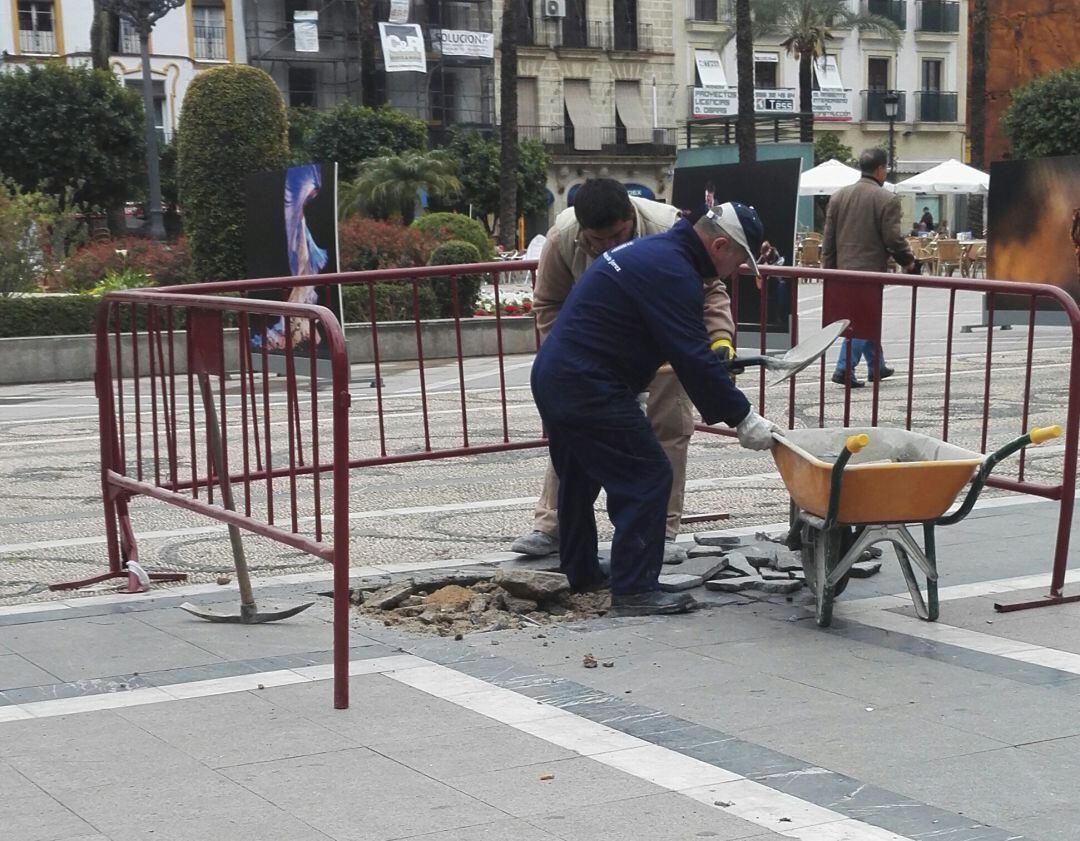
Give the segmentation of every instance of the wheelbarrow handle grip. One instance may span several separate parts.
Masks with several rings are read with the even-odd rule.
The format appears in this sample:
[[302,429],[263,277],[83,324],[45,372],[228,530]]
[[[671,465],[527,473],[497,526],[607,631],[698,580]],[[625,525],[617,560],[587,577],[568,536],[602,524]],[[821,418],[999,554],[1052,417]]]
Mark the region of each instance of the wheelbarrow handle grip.
[[870,443],[870,438],[866,433],[861,433],[848,437],[845,443],[845,448],[853,455],[857,454]]
[[1034,428],[1030,431],[1029,436],[1032,444],[1038,445],[1058,437],[1062,434],[1062,430],[1061,425],[1055,425],[1039,428]]

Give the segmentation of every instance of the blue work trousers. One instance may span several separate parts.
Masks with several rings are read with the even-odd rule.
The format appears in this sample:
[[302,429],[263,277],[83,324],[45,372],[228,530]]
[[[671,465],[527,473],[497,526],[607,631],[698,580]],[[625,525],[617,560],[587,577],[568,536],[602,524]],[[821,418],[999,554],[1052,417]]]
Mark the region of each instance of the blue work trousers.
[[672,483],[672,468],[635,396],[628,394],[611,399],[607,406],[568,413],[563,406],[557,411],[545,411],[544,400],[538,393],[538,405],[545,422],[552,462],[559,479],[558,501],[561,569],[575,590],[602,580],[597,553],[597,532],[594,505],[602,487],[607,495],[607,512],[615,528],[611,551],[611,592],[618,596],[659,590],[658,578],[662,566],[668,502]]

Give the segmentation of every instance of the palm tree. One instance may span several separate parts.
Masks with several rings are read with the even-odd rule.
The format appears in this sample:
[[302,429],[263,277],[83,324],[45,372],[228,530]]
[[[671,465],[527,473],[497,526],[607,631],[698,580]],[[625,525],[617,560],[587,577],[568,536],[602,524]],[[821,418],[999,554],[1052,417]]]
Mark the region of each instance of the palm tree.
[[756,138],[753,67],[753,26],[749,0],[735,0],[735,33],[736,47],[738,108],[736,124],[736,140],[739,151],[739,159],[741,163],[752,163],[756,161]]
[[[755,0],[752,30],[755,41],[764,37],[781,37],[780,46],[799,60],[800,142],[813,142],[812,62],[828,54],[828,42],[836,38],[830,31],[834,27],[872,30],[896,45],[900,43],[900,31],[894,22],[880,15],[865,14],[850,10],[850,0]],[[730,33],[720,42],[723,47],[731,38]]]
[[339,207],[343,217],[360,209],[373,217],[385,219],[399,214],[405,224],[411,223],[415,215],[418,194],[423,191],[434,197],[448,199],[458,195],[462,186],[457,174],[458,166],[456,160],[443,151],[428,152],[408,150],[399,155],[391,155],[372,158],[361,164],[357,178],[343,189]]
[[517,62],[517,40],[519,33],[519,15],[524,16],[521,0],[505,0],[502,9],[500,56],[500,155],[499,186],[500,196],[498,216],[499,228],[499,242],[506,250],[514,250],[517,246],[517,183],[519,166],[517,88],[518,71]]

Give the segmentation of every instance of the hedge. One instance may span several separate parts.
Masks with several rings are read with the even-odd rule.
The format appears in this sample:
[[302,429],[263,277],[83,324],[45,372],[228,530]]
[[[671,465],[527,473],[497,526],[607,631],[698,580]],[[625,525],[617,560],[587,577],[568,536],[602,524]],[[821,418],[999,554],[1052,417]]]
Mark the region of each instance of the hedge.
[[[0,297],[0,338],[31,337],[93,334],[95,330],[95,315],[101,298],[85,295],[47,295],[28,297]],[[119,310],[121,330],[130,330],[130,305],[122,305]],[[136,321],[139,330],[146,330],[148,310],[140,305]],[[182,330],[186,314],[181,310],[174,312],[174,327]]]
[[[479,262],[479,254],[475,246],[463,240],[450,240],[435,248],[429,261],[429,265],[459,265]],[[460,317],[472,317],[475,312],[480,290],[484,282],[484,275],[470,274],[457,276],[457,289],[458,311]],[[452,277],[440,277],[431,279],[439,305],[441,318],[450,318],[454,317],[453,286]]]
[[[414,308],[413,289],[411,281],[374,284],[376,303],[377,321],[414,321]],[[370,316],[370,296],[368,284],[355,284],[342,287],[344,318],[345,323],[368,323],[372,320]],[[440,303],[428,280],[417,284],[420,319],[431,319],[440,317]]]
[[428,213],[413,222],[411,227],[424,232],[436,245],[453,240],[465,241],[473,245],[477,250],[480,262],[486,262],[494,259],[494,250],[492,241],[482,223],[463,214],[448,212]]

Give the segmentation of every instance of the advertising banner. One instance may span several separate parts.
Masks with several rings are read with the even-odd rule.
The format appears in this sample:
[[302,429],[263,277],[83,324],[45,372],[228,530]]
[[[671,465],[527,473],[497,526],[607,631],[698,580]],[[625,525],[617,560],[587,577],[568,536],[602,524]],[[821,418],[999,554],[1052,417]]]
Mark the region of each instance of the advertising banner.
[[[801,159],[794,158],[752,163],[686,167],[675,167],[671,202],[686,212],[691,219],[696,219],[709,207],[729,201],[737,201],[755,207],[764,225],[764,236],[777,250],[783,259],[783,265],[793,266],[799,179],[802,166]],[[760,293],[753,278],[739,276],[738,281],[738,305],[736,315],[739,330],[757,335],[760,331]],[[786,281],[771,280],[769,284],[767,307],[767,333],[786,335],[789,331],[790,305],[790,290]],[[729,281],[729,291],[736,295]]]
[[718,52],[715,50],[695,49],[695,59],[697,70],[702,86],[707,87],[727,87],[727,81]]
[[760,113],[795,113],[795,91],[791,89],[755,89],[754,93],[755,99],[755,112]]
[[492,59],[494,55],[494,42],[493,33],[433,28],[429,30],[432,44],[432,51],[448,56],[460,56]]
[[824,121],[852,121],[852,112],[849,92],[844,90],[831,90],[817,90],[812,92],[812,107],[815,120]]
[[[337,211],[336,202],[337,164],[311,164],[280,171],[251,175],[245,181],[247,220],[245,239],[248,278],[256,278],[332,274],[338,271]],[[291,341],[294,353],[309,353],[310,342],[314,340],[319,358],[328,357],[328,351],[319,332],[312,338],[307,321],[285,324],[285,319],[274,319],[264,324],[254,318],[251,327],[251,349],[254,357],[261,357],[264,345],[269,355],[280,357]],[[291,289],[286,300],[327,306],[341,320],[342,314],[340,286],[313,285]]]
[[404,23],[408,20],[409,12],[410,0],[391,0],[388,21],[391,23]]
[[426,73],[426,56],[423,35],[419,24],[413,23],[395,24],[380,22],[379,28],[386,72],[415,72]]
[[319,52],[318,25],[318,11],[296,10],[294,14],[294,44],[296,52]]
[[723,87],[698,87],[693,89],[693,117],[705,117],[736,116],[738,109],[737,89]]

